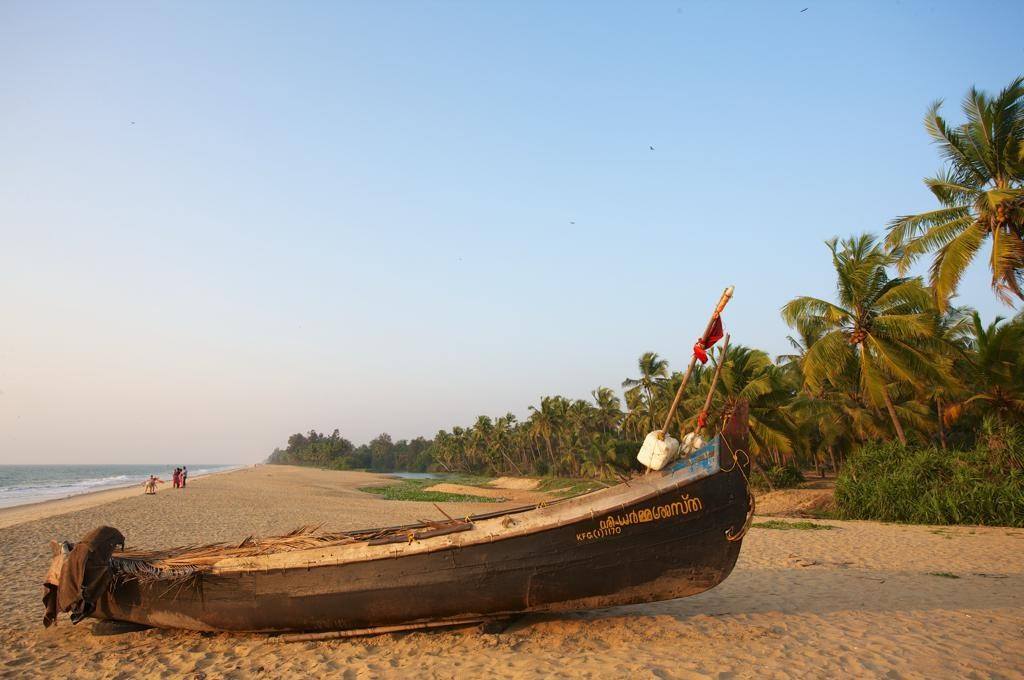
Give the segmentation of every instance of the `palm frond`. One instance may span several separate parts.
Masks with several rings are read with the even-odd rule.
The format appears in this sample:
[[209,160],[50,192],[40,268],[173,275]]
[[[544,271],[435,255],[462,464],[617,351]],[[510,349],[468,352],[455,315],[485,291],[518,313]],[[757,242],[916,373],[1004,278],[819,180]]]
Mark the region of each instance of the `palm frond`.
[[906,215],[898,217],[889,222],[885,242],[885,246],[894,251],[901,248],[933,227],[944,225],[951,221],[971,216],[969,210],[966,206],[954,206],[943,208],[914,215]]
[[783,319],[791,326],[795,326],[801,323],[818,323],[826,327],[835,327],[847,321],[851,315],[848,311],[834,304],[821,299],[807,296],[802,296],[793,299],[782,308]]
[[941,311],[948,307],[948,300],[954,292],[968,265],[982,245],[986,235],[982,226],[975,222],[939,250],[930,269],[930,282],[934,292],[936,304]]
[[826,334],[809,349],[804,359],[804,371],[805,379],[809,387],[814,390],[820,389],[826,380],[839,381],[840,377],[848,368],[855,357],[847,335],[842,330],[834,330]]

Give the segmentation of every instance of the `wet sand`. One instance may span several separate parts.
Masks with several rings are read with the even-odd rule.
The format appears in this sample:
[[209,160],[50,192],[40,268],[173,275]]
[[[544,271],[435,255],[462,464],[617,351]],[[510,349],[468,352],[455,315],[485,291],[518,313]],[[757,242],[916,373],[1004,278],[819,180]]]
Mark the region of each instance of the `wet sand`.
[[[163,487],[155,498],[135,493],[38,505],[0,516],[0,677],[164,677],[229,678],[319,676],[346,677],[507,677],[772,678],[846,676],[898,678],[1024,678],[1024,529],[926,527],[831,521],[832,531],[786,531],[752,528],[735,571],[723,585],[699,596],[674,601],[555,616],[527,615],[501,634],[486,634],[475,628],[347,640],[285,644],[267,636],[206,634],[153,630],[108,637],[93,637],[88,622],[73,627],[64,616],[56,628],[42,630],[41,580],[49,560],[47,543],[50,538],[75,538],[103,523],[123,530],[130,545],[145,547],[240,539],[248,535],[279,533],[307,523],[347,529],[441,517],[432,504],[388,501],[355,488],[386,480],[373,474],[264,466],[196,479],[184,492]],[[443,504],[447,513],[457,515],[500,507],[502,504]]]

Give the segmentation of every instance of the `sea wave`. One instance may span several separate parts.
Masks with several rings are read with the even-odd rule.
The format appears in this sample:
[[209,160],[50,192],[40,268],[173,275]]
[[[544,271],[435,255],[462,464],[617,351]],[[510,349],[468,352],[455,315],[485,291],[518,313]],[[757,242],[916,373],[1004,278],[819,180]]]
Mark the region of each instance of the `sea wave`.
[[[24,466],[17,469],[20,479],[3,479],[3,472],[7,472],[8,477],[12,476],[11,469],[0,467],[0,508],[8,507],[75,496],[96,491],[140,485],[152,474],[157,474],[169,479],[170,474],[164,466],[154,466],[137,472],[112,474],[103,476],[94,474],[77,479],[53,479],[54,476],[71,476],[78,470]],[[208,474],[237,468],[242,466],[212,466],[197,468],[190,472],[190,477],[195,478]],[[46,476],[40,479],[23,478],[34,473]],[[84,469],[81,473],[88,474]]]
[[16,486],[0,486],[0,494],[11,491],[28,491],[44,489],[57,489],[75,487],[91,487],[115,484],[132,479],[127,475],[122,474],[106,477],[86,479],[71,482],[60,480],[42,481],[34,483],[29,482],[24,485]]

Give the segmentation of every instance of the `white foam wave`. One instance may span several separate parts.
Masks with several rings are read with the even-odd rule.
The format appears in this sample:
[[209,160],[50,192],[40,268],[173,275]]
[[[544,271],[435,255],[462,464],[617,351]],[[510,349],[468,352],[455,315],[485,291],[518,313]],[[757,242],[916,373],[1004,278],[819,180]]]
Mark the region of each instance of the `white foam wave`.
[[[144,474],[121,474],[99,477],[91,477],[75,480],[51,480],[25,481],[5,486],[0,486],[0,508],[70,497],[101,490],[127,487],[142,483],[147,478],[149,473]],[[200,468],[190,472],[190,477],[197,477],[215,472],[238,468],[243,466],[219,466]],[[155,472],[163,466],[153,466]],[[169,473],[164,473],[164,477],[169,477]]]

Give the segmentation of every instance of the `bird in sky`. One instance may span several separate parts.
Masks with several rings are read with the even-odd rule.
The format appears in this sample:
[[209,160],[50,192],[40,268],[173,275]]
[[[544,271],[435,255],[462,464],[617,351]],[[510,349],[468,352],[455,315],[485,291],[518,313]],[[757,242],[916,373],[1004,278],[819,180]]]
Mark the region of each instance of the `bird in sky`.
[[650,151],[654,151],[656,149],[652,146],[649,146]]
[[809,9],[807,6],[800,11],[801,13],[805,12]]

